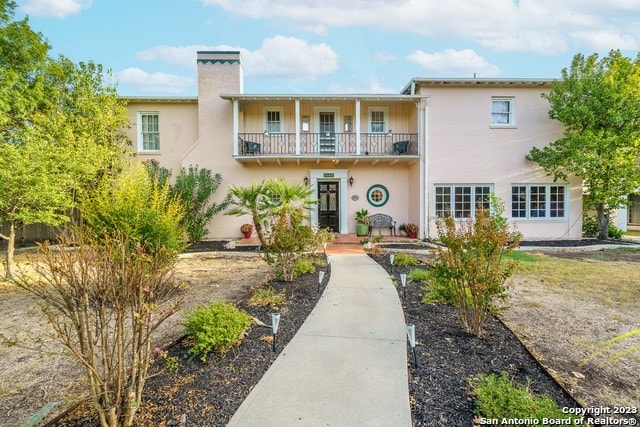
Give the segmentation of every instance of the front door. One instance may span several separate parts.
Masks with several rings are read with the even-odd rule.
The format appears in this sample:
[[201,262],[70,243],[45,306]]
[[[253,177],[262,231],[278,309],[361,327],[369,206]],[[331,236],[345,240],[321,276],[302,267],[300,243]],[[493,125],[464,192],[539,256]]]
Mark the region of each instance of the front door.
[[335,232],[339,232],[340,229],[339,224],[339,181],[318,181],[318,224],[320,228],[328,228]]
[[320,154],[335,154],[336,139],[335,136],[335,113],[331,112],[319,112],[319,150]]

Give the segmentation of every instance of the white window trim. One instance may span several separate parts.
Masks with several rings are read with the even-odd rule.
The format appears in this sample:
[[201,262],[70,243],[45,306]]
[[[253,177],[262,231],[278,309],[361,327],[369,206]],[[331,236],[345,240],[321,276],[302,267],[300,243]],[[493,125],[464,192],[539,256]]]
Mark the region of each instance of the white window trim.
[[[509,201],[510,199],[509,210],[509,215],[512,221],[568,221],[570,208],[569,186],[567,184],[553,183],[531,183],[527,184],[523,183],[514,183],[510,185]],[[545,217],[533,217],[530,215],[531,211],[531,204],[530,191],[531,187],[541,187],[541,186],[545,187]],[[562,217],[550,217],[551,204],[550,200],[551,196],[550,187],[564,187],[564,211]],[[526,187],[526,217],[513,217],[513,202],[512,198],[513,194],[513,187]]]
[[[383,134],[389,132],[389,107],[385,106],[370,106],[367,110],[367,129],[369,133]],[[383,132],[372,132],[372,113],[379,111],[383,112],[384,118]]]
[[[145,150],[144,145],[142,127],[142,115],[158,115],[158,133],[160,136],[160,115],[159,111],[137,111],[137,146],[138,152],[145,153],[159,153],[161,149],[155,150]],[[159,140],[160,147],[161,145]]]
[[[490,115],[490,127],[493,128],[507,129],[512,128],[516,128],[516,110],[515,97],[505,96],[495,96],[491,98]],[[510,123],[504,124],[493,123],[493,101],[508,101],[510,104]]]
[[[470,220],[475,219],[476,206],[474,202],[475,196],[475,187],[489,187],[490,194],[495,194],[495,188],[494,184],[486,183],[474,183],[472,184],[466,183],[462,184],[434,184],[433,191],[433,211],[437,219],[437,193],[436,189],[439,187],[446,187],[450,188],[450,195],[451,197],[450,206],[453,206],[455,203],[455,188],[460,187],[471,187],[471,198],[472,202],[471,209],[471,217],[453,217],[457,221]],[[493,210],[493,205],[490,205],[490,209]]]
[[280,128],[281,126],[280,132],[272,132],[275,133],[285,133],[285,127],[284,106],[265,106],[263,109],[263,130],[266,131],[267,129],[267,124],[268,112],[275,111],[279,112],[280,118]]

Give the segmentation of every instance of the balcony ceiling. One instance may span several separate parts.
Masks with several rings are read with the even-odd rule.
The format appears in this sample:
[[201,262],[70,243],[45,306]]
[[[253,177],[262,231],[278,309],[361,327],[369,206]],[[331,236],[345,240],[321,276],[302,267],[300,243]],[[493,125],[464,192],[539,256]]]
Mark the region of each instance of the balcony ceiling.
[[420,161],[420,155],[399,155],[395,156],[391,155],[378,156],[372,155],[356,155],[350,156],[346,155],[336,156],[323,156],[319,155],[309,156],[293,156],[271,155],[239,155],[234,157],[236,161],[246,166],[255,165],[261,166],[266,165],[289,165],[293,164],[298,165],[304,164],[325,165],[354,165],[358,164],[375,166],[376,165],[410,165]]

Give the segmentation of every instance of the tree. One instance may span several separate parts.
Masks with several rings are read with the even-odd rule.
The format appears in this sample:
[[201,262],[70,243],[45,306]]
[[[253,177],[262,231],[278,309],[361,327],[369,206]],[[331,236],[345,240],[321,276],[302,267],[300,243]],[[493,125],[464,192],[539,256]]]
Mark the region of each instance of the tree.
[[230,199],[229,204],[233,207],[224,214],[228,215],[241,216],[250,215],[252,219],[254,226],[262,247],[267,245],[263,224],[268,216],[268,204],[266,203],[265,196],[264,182],[259,183],[254,183],[249,186],[230,186],[229,191]]
[[1,0],[0,7],[0,221],[9,223],[9,234],[0,236],[9,242],[6,256],[7,278],[11,278],[16,231],[19,226],[36,223],[58,225],[70,219],[66,214],[84,189],[93,187],[101,175],[118,170],[126,138],[122,130],[128,123],[125,105],[118,97],[115,88],[104,82],[102,67],[90,62],[77,65],[63,57],[53,61],[48,55],[50,47],[41,34],[31,31],[27,19],[12,23],[16,2]]
[[212,174],[211,170],[204,168],[199,170],[197,166],[189,166],[188,169],[182,168],[179,175],[176,178],[176,182],[171,188],[172,194],[180,200],[183,206],[185,213],[183,219],[183,224],[189,237],[190,242],[198,242],[207,235],[207,226],[211,219],[226,208],[230,199],[229,194],[221,203],[210,202],[209,200],[219,187],[222,181],[222,177],[220,173]]
[[528,160],[536,161],[554,180],[566,180],[570,174],[582,178],[585,190],[587,207],[595,208],[598,216],[599,239],[607,239],[610,213],[624,202],[627,195],[637,190],[640,184],[640,56],[633,60],[625,57],[618,51],[611,51],[606,58],[599,59],[597,53],[585,58],[582,54],[575,55],[570,68],[562,70],[562,79],[553,83],[549,93],[542,96],[550,102],[549,117],[560,122],[566,127],[562,138],[541,149],[534,147],[527,156]]

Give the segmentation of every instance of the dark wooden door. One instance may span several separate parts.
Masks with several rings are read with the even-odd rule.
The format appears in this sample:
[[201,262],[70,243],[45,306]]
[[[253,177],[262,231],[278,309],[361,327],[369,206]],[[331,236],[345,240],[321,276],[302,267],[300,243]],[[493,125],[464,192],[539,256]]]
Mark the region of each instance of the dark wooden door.
[[330,228],[334,233],[339,231],[339,181],[320,181],[318,184],[318,223],[320,228]]

